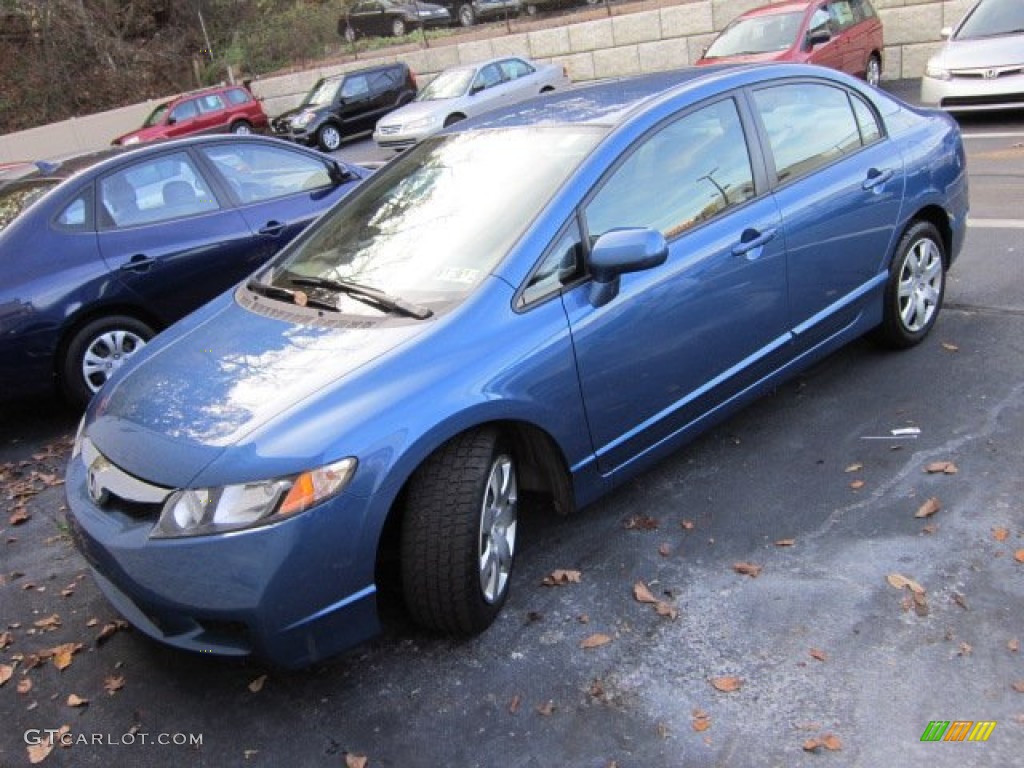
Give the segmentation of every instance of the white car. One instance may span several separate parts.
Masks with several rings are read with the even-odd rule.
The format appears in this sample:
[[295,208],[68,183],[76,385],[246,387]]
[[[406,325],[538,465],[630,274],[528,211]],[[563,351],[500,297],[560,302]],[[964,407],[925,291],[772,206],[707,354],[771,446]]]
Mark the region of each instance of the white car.
[[929,60],[921,86],[921,103],[953,111],[968,111],[1014,109],[1024,108],[1024,0],[980,0],[969,11],[954,30],[944,29],[942,34],[949,39],[940,52]]
[[488,60],[472,65],[451,68],[442,72],[424,88],[412,102],[380,119],[373,134],[374,141],[381,147],[401,150],[412,146],[423,139],[460,120],[521,101],[535,95],[568,86],[570,82],[564,66],[538,63],[520,57],[507,57]]

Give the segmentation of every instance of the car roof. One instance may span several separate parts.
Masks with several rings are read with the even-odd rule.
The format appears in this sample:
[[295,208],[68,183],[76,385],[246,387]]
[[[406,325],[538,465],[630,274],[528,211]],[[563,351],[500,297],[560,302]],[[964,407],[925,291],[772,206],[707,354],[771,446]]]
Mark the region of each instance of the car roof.
[[327,82],[342,79],[349,75],[373,72],[395,68],[401,68],[405,69],[408,65],[403,62],[394,62],[390,63],[359,68],[321,77],[317,82]]
[[787,0],[789,1],[769,4],[751,9],[737,16],[736,18],[750,18],[765,15],[772,15],[782,13],[792,13],[805,11],[810,6],[818,4],[819,0]]

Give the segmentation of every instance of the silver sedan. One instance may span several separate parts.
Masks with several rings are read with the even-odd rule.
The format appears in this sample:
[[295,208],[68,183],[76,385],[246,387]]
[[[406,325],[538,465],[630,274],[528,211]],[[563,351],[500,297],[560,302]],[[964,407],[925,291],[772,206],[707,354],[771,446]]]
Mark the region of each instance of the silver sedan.
[[964,17],[955,30],[942,30],[948,40],[940,52],[929,60],[921,86],[921,103],[953,111],[968,111],[1018,109],[1024,108],[1024,3],[1019,0],[979,0]]
[[564,66],[537,63],[521,57],[506,57],[487,60],[474,65],[462,66],[443,71],[422,90],[414,101],[382,118],[377,124],[372,138],[380,147],[401,150],[412,146],[421,140],[460,120],[521,101],[535,95],[568,86],[570,82]]

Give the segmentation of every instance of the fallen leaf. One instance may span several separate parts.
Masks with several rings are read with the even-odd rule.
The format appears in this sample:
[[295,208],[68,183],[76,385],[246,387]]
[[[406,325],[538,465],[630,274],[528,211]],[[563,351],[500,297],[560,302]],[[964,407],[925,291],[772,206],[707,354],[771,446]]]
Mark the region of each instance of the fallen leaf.
[[18,683],[16,687],[17,692],[22,695],[26,694],[32,690],[33,684],[31,679],[27,677],[23,677]]
[[588,624],[590,620],[588,614],[584,613],[577,616],[578,623],[583,624]]
[[889,584],[895,588],[899,589],[908,588],[913,592],[917,594],[923,594],[927,591],[916,581],[898,573],[893,573],[886,577]]
[[663,601],[658,601],[654,606],[656,613],[660,616],[675,620],[678,616],[678,609]]
[[82,698],[73,693],[68,696],[66,701],[66,705],[70,707],[82,707],[88,705],[89,701],[88,699]]
[[960,607],[965,610],[969,610],[969,607],[964,596],[958,593],[954,592],[951,597],[954,603]]
[[1007,641],[1007,647],[1009,651],[1014,653],[1018,652],[1020,647],[1020,642],[1016,637]]
[[1024,680],[1020,680],[1013,683],[1011,686],[1015,691],[1020,693],[1024,693]]
[[925,534],[934,534],[938,530],[938,526],[933,523],[922,527],[921,532]]
[[921,505],[915,514],[915,518],[927,518],[933,515],[941,509],[941,503],[937,498],[931,497]]
[[792,538],[786,539],[781,539],[774,542],[774,545],[778,547],[786,547],[795,546],[796,540]]
[[346,768],[365,768],[368,763],[368,757],[364,755],[352,753],[345,753],[345,762]]
[[1005,541],[1009,537],[1009,532],[1007,528],[1001,527],[997,527],[992,529],[993,538],[997,541],[1001,542]]
[[66,643],[52,648],[52,660],[57,669],[62,671],[72,664],[72,656],[82,648],[82,645],[78,643]]
[[581,641],[580,646],[583,649],[593,649],[607,644],[611,642],[612,638],[605,634],[599,633],[595,633]]
[[742,685],[742,678],[731,676],[713,677],[708,680],[716,690],[723,692],[733,692],[739,690]]
[[695,527],[695,523],[690,520],[683,520],[680,524],[684,530],[693,530]]
[[942,348],[946,350],[951,352],[955,352],[959,351],[959,347],[955,344],[947,342],[942,342],[941,344]]
[[112,695],[123,688],[125,683],[125,678],[122,676],[109,676],[105,678],[103,685],[108,694]]
[[1014,558],[1017,562],[1024,563],[1024,549],[1019,549],[1014,553]]
[[809,651],[809,655],[813,658],[824,663],[828,659],[826,652],[820,649],[812,647]]
[[13,641],[13,637],[12,633],[8,631],[3,631],[5,632],[0,633],[0,650],[4,649],[10,645]]
[[256,749],[244,749],[243,752],[243,758],[247,761],[255,757],[260,751]]
[[14,667],[10,665],[0,664],[0,686],[4,685],[12,676],[14,671]]
[[544,586],[558,586],[573,583],[580,583],[581,579],[581,572],[577,570],[556,569],[542,580],[541,584]]
[[634,530],[656,530],[659,526],[658,520],[647,515],[632,515],[624,524],[624,528]]
[[711,720],[709,714],[704,711],[696,708],[693,712],[692,727],[695,732],[702,732],[707,730],[711,724]]
[[734,571],[739,574],[748,576],[755,579],[762,571],[762,566],[747,562],[738,562],[732,566]]
[[856,480],[849,483],[849,487],[854,490],[859,490],[865,486],[865,482],[862,480]]
[[931,474],[941,473],[946,474],[955,474],[959,471],[957,467],[952,461],[939,461],[928,464],[925,468],[924,472]]
[[33,622],[33,626],[49,631],[54,630],[62,625],[59,615],[53,614],[50,616]]
[[104,625],[96,638],[96,644],[101,645],[104,643],[117,632],[128,627],[128,623],[119,619]]
[[833,734],[826,734],[822,739],[822,744],[827,750],[834,751],[838,751],[842,749],[842,743],[840,739]]
[[259,676],[250,682],[248,686],[249,691],[256,694],[262,690],[269,675],[264,674]]
[[647,586],[641,581],[637,581],[633,587],[633,594],[636,601],[647,604],[654,604],[658,602],[658,599],[652,594]]
[[667,725],[663,722],[659,722],[656,727],[657,732],[659,737],[663,740],[667,739],[670,731]]
[[14,510],[9,517],[9,524],[12,526],[18,526],[28,521],[31,517],[22,506],[14,509]]
[[514,714],[518,711],[521,703],[521,698],[517,693],[510,701],[508,709],[509,713]]
[[670,544],[666,543],[662,543],[658,548],[658,553],[663,557],[668,557],[671,553],[671,548]]
[[38,743],[30,745],[27,748],[29,762],[36,765],[46,759],[54,747],[54,743],[48,739],[43,739]]
[[927,616],[929,612],[926,596],[923,592],[915,592],[913,594],[913,604],[915,612],[918,616]]
[[850,473],[857,472],[863,469],[863,464],[859,463],[855,463],[846,467],[844,471],[846,473]]
[[963,641],[959,644],[958,655],[963,656],[967,656],[971,655],[973,648],[969,643]]
[[588,694],[594,698],[603,699],[606,697],[606,692],[604,688],[603,683],[600,679],[595,679],[591,684],[588,690]]
[[543,716],[550,716],[556,710],[555,704],[553,700],[549,700],[543,704],[537,705],[536,708],[537,713]]

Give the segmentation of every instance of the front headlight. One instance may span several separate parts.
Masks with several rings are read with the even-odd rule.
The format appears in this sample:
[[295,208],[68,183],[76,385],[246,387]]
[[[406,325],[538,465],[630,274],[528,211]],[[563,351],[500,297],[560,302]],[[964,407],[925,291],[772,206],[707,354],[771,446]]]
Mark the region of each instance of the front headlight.
[[429,129],[434,124],[436,119],[433,117],[426,117],[409,123],[403,126],[405,131],[415,131],[425,129]]
[[301,128],[306,126],[311,122],[314,117],[315,113],[306,111],[308,112],[303,112],[296,116],[292,121],[292,126]]
[[212,488],[178,490],[165,501],[158,523],[150,534],[151,538],[168,538],[218,533],[277,522],[300,513],[342,491],[351,479],[357,465],[356,458],[347,458],[320,468],[302,473],[296,477]]
[[929,63],[926,68],[925,76],[930,78],[944,81],[948,81],[952,79],[951,71],[949,70],[934,64]]
[[136,144],[140,142],[140,137],[136,136],[131,136],[123,140],[122,144],[128,146],[126,145],[131,145]]

